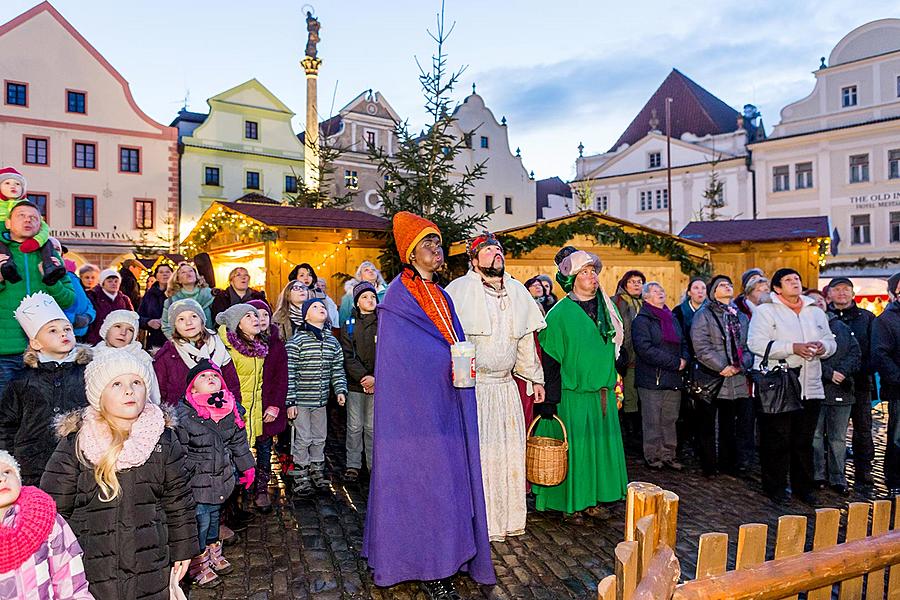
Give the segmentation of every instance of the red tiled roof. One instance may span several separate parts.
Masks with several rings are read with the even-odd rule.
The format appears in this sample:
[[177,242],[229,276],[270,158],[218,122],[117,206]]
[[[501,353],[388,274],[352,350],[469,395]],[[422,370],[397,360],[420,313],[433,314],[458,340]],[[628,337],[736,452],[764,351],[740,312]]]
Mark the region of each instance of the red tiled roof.
[[336,209],[316,209],[277,205],[246,203],[235,203],[219,202],[222,206],[245,215],[271,227],[297,227],[357,229],[383,231],[388,228],[388,220],[381,217],[360,211]]
[[823,237],[829,237],[829,229],[828,218],[824,216],[813,217],[773,218],[750,220],[746,219],[740,220],[691,222],[678,234],[684,238],[709,244],[739,242],[784,241]]
[[665,111],[665,104],[667,96],[673,99],[670,110],[672,121],[671,134],[673,138],[680,138],[683,133],[689,132],[698,136],[731,132],[737,129],[738,112],[676,69],[673,69],[612,147],[611,152],[624,143],[632,145],[644,137],[650,129],[653,108],[659,123],[657,129],[662,132],[666,132]]

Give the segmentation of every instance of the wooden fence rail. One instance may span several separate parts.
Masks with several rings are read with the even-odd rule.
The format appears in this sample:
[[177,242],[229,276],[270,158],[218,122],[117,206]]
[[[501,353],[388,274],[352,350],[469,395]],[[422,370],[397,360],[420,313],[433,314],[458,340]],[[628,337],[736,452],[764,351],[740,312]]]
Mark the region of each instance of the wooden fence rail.
[[831,600],[834,585],[839,585],[839,600],[883,600],[886,591],[888,600],[900,600],[900,496],[895,500],[893,528],[890,532],[892,502],[888,500],[852,503],[848,506],[844,542],[838,545],[841,512],[833,507],[816,510],[811,551],[806,553],[807,517],[790,515],[779,517],[772,560],[766,561],[768,526],[764,524],[745,524],[739,528],[734,571],[728,571],[728,534],[715,532],[703,534],[700,538],[695,579],[679,585],[680,565],[674,553],[678,505],[678,496],[649,483],[635,482],[629,485],[626,503],[625,541],[617,545],[615,573],[601,581],[598,587],[598,600],[770,600],[795,599],[799,593],[807,592],[807,600]]

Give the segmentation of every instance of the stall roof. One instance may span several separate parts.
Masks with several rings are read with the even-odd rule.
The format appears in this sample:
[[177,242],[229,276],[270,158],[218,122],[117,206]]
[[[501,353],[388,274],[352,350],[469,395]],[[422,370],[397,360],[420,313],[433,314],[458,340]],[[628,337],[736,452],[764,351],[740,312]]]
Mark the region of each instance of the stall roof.
[[774,241],[792,241],[813,238],[829,238],[829,229],[828,218],[824,216],[814,216],[812,217],[800,217],[691,222],[679,233],[682,238],[709,244]]
[[317,228],[352,229],[384,231],[388,229],[389,221],[381,217],[360,211],[336,209],[316,209],[279,205],[227,202],[215,202],[219,205],[232,211],[240,213],[269,227],[294,227]]

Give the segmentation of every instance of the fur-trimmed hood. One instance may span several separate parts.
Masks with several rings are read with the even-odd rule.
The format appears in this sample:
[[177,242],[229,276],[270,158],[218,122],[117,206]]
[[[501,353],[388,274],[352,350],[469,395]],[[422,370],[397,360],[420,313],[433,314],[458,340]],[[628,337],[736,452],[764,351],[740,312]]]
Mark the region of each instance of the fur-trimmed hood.
[[[76,352],[75,363],[81,365],[85,365],[92,360],[93,355],[91,346],[80,344],[76,344]],[[40,362],[38,352],[28,347],[23,356],[23,362],[26,367],[31,368],[38,368]]]
[[[54,426],[58,438],[62,439],[73,433],[77,433],[80,430],[83,423],[84,412],[86,408],[71,411],[58,417],[54,422]],[[174,430],[177,426],[178,422],[177,417],[177,407],[166,405],[159,406],[163,412],[165,428]]]

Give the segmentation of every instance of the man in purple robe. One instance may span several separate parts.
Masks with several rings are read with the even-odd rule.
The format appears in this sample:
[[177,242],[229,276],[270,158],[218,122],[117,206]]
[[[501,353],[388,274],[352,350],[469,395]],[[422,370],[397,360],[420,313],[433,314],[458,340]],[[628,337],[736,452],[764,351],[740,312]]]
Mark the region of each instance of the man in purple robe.
[[375,374],[374,454],[362,555],[374,572],[375,585],[391,586],[404,581],[419,581],[430,598],[444,600],[459,598],[451,579],[460,571],[466,572],[480,584],[496,583],[489,544],[480,463],[475,388],[456,388],[452,385],[450,345],[465,338],[449,296],[433,280],[434,273],[443,263],[440,232],[432,222],[404,211],[394,217],[394,236],[404,267],[401,275],[394,279],[378,309],[378,326]]

